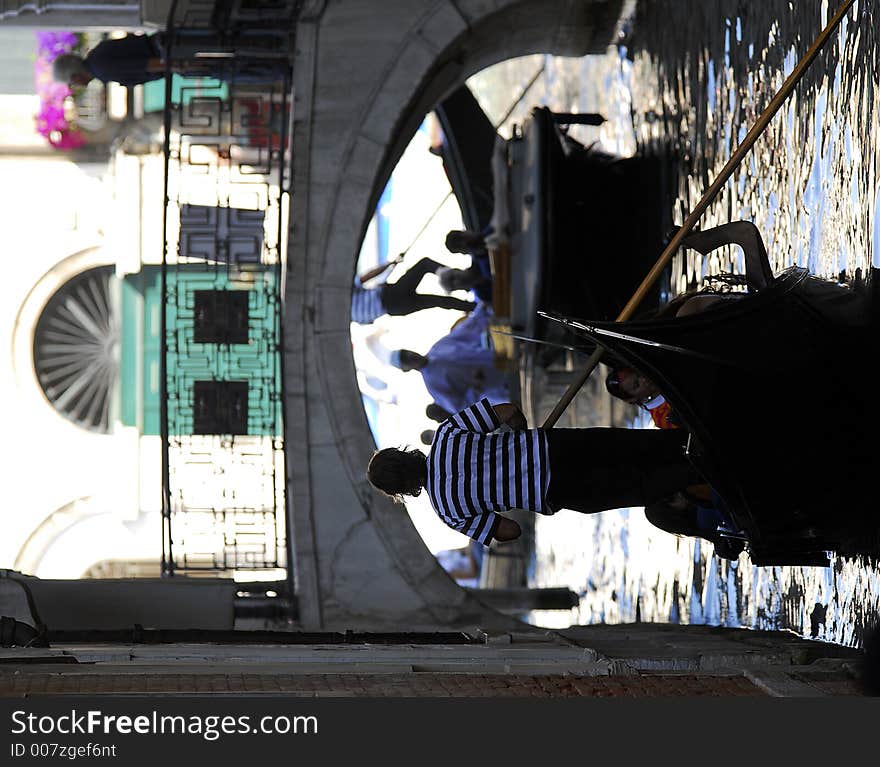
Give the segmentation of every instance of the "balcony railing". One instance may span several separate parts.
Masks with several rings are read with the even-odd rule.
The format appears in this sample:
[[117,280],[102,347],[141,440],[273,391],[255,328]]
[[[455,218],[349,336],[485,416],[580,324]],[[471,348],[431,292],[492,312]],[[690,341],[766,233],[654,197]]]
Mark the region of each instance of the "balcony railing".
[[292,588],[292,566],[286,513],[282,351],[282,310],[290,178],[290,61],[299,2],[239,2],[181,2],[173,4],[162,42],[166,67],[164,126],[165,174],[162,279],[160,406],[163,471],[163,575],[232,575],[243,581],[285,581]]

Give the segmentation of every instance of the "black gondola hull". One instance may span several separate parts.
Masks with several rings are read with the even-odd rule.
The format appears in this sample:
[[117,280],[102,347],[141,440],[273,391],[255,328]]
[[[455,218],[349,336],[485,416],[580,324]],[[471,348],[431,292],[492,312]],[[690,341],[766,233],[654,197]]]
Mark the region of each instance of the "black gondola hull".
[[[627,363],[653,379],[692,435],[691,459],[722,498],[735,524],[746,534],[755,564],[804,563],[825,549],[849,553],[876,553],[880,526],[872,480],[877,461],[878,420],[871,381],[877,350],[876,316],[870,294],[809,276],[803,269],[791,269],[762,291],[724,302],[703,313],[681,318],[625,323],[582,322],[574,330],[606,348],[607,359]],[[606,331],[627,336],[608,336]]]

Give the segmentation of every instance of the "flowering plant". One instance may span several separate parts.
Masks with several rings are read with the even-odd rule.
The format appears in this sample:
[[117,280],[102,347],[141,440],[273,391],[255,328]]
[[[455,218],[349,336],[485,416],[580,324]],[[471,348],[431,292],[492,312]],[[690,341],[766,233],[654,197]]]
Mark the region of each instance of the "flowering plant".
[[37,132],[44,136],[52,146],[61,149],[74,149],[82,146],[87,142],[84,134],[68,115],[72,110],[72,92],[67,84],[56,82],[52,74],[52,62],[62,53],[77,52],[83,47],[81,37],[73,32],[57,31],[40,31],[36,33],[37,43],[37,52],[35,64],[35,77],[37,93],[40,99],[40,108],[35,118]]

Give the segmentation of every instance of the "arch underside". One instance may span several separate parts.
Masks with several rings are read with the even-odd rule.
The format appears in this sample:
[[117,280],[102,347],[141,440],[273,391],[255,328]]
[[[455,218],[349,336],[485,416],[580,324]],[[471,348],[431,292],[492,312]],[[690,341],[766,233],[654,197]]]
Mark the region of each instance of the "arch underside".
[[351,351],[348,310],[355,259],[368,222],[386,180],[427,111],[470,75],[494,63],[525,54],[581,55],[604,52],[613,39],[623,1],[529,0],[525,2],[424,0],[419,1],[333,0],[326,3],[307,3],[297,29],[297,51],[294,66],[293,187],[284,326],[288,483],[297,593],[303,627],[430,630],[442,627],[510,627],[513,620],[491,610],[458,586],[439,567],[403,510],[375,494],[363,473],[374,447],[358,391]]

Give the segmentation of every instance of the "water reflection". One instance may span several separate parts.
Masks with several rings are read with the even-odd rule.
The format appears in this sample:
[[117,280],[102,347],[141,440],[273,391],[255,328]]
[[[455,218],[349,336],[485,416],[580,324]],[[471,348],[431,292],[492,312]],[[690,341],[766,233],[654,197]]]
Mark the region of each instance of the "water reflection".
[[[792,630],[803,635],[857,646],[880,608],[880,568],[867,560],[834,558],[830,568],[753,567],[745,554],[735,563],[714,557],[711,544],[676,538],[653,528],[638,509],[587,516],[566,512],[538,522],[535,585],[567,585],[582,594],[579,607],[567,614],[535,613],[532,620],[550,626],[597,622],[670,621]],[[711,0],[684,3],[674,0],[640,3],[618,51],[596,67],[608,95],[605,114],[619,114],[621,102],[631,107],[631,120],[609,120],[604,140],[624,147],[632,130],[639,151],[674,153],[679,174],[673,217],[679,224],[693,208],[760,113],[830,17],[828,2],[773,0],[757,3]],[[753,220],[762,231],[775,272],[799,264],[822,276],[850,280],[870,265],[872,243],[877,250],[880,155],[875,134],[878,118],[877,88],[880,58],[878,9],[869,2],[858,2],[767,131],[702,219],[703,228],[735,219]],[[702,257],[690,250],[673,261],[673,286],[678,292],[698,285],[706,274],[743,270],[739,251],[731,248]],[[556,63],[556,79],[582,76],[581,65]],[[577,108],[596,109],[595,101],[582,99]],[[821,471],[822,465],[804,465],[804,472]],[[865,478],[841,477],[845,483]]]

